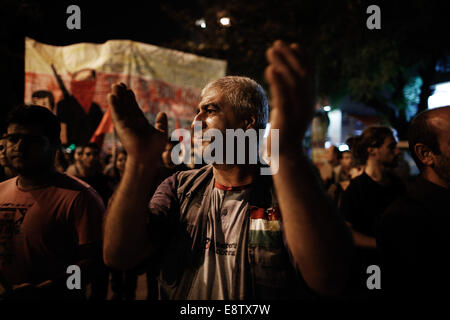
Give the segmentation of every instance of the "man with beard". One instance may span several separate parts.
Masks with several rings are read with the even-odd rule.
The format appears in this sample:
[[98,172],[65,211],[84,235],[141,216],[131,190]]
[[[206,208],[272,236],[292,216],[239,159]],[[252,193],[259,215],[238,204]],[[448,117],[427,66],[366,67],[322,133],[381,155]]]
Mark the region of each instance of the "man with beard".
[[367,268],[371,265],[380,265],[380,260],[376,248],[375,230],[380,217],[387,207],[404,193],[404,186],[402,181],[390,172],[396,166],[399,153],[396,141],[391,130],[387,127],[379,126],[373,126],[365,129],[361,135],[354,140],[352,151],[356,160],[365,165],[364,173],[352,180],[349,186],[343,193],[340,206],[340,210],[351,230],[356,248],[356,260],[353,267],[351,286],[354,294],[363,298],[368,291],[366,284],[367,276]]
[[421,173],[414,184],[410,186],[406,195],[390,206],[383,217],[377,239],[382,255],[384,280],[386,292],[392,295],[422,298],[431,296],[435,297],[447,291],[450,284],[448,273],[450,266],[448,262],[448,250],[450,246],[450,234],[448,230],[450,225],[449,207],[450,191],[450,106],[421,112],[411,123],[409,130],[409,149]]
[[[93,189],[81,181],[56,171],[54,163],[56,151],[60,143],[60,124],[56,116],[47,108],[36,106],[21,106],[14,109],[9,115],[7,131],[3,137],[7,161],[19,176],[0,183],[0,276],[8,283],[6,287],[12,288],[13,292],[9,292],[5,299],[68,299],[83,298],[87,284],[101,262],[101,229],[104,206],[101,199]],[[81,290],[69,290],[66,282],[68,278],[67,270],[70,265],[77,265],[81,271]]]

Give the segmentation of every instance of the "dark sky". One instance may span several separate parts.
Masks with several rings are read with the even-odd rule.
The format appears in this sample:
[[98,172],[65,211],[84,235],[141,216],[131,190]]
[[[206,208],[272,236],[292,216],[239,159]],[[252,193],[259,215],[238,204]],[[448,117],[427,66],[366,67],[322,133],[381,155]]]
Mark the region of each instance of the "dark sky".
[[[244,34],[253,35],[251,41],[244,41],[237,46],[248,50],[238,50],[234,47],[224,50],[215,56],[206,51],[204,55],[228,60],[230,69],[234,62],[241,60],[252,67],[262,65],[265,61],[243,60],[243,54],[266,47],[268,40],[274,40],[271,35],[259,34],[258,24],[262,24],[270,17],[275,19],[279,15],[282,23],[288,25],[316,19],[319,11],[326,14],[321,17],[338,17],[339,26],[330,25],[326,26],[341,29],[348,35],[349,16],[344,13],[336,14],[333,7],[340,8],[344,4],[350,9],[352,5],[361,7],[382,1],[356,0],[338,0],[334,1],[316,0],[303,0],[314,9],[305,13],[286,10],[288,5],[302,0],[242,0],[187,0],[139,1],[133,0],[111,1],[100,1],[96,0],[84,1],[72,0],[68,1],[0,0],[0,85],[2,89],[2,103],[0,107],[0,121],[11,106],[22,102],[24,81],[24,37],[28,36],[41,42],[53,45],[66,45],[82,42],[102,43],[111,39],[128,39],[166,47],[174,39],[199,41],[192,33],[192,26],[188,27],[182,23],[195,23],[193,17],[200,18],[213,5],[215,10],[237,2],[245,7],[239,7],[242,25],[233,32],[235,37]],[[431,41],[448,44],[444,39],[448,40],[448,32],[441,30],[443,36],[436,34],[433,26],[448,25],[448,14],[442,10],[434,8],[438,2],[430,1],[429,12],[423,12],[416,3],[425,1],[399,1],[393,0],[384,2],[382,15],[383,29],[379,32],[367,32],[367,38],[379,34],[383,39],[393,37],[389,32],[400,30],[410,37],[418,51],[427,52],[428,47],[422,43],[424,33]],[[77,4],[81,10],[81,30],[70,30],[65,26],[69,16],[66,12],[68,5]],[[272,34],[284,39],[287,35],[275,24]],[[190,17],[188,21],[176,18],[177,12],[186,11]],[[363,9],[360,14],[359,23],[365,28],[366,13]],[[238,72],[247,65],[236,64],[234,72]],[[266,10],[261,12],[257,9],[260,3],[264,4]],[[413,24],[411,30],[406,26],[405,19]],[[308,34],[315,35],[319,30],[308,30]],[[422,37],[414,36],[422,32]],[[173,46],[172,49],[184,50]]]
[[[179,31],[176,25],[169,20],[167,16],[161,9],[161,3],[156,1],[136,1],[132,0],[118,1],[57,1],[47,2],[27,0],[28,1],[10,1],[16,3],[10,6],[10,18],[14,20],[7,26],[10,40],[16,45],[22,42],[21,38],[25,35],[32,37],[40,41],[56,45],[65,45],[80,42],[103,42],[110,39],[129,39],[154,43],[159,43],[167,37],[171,37]],[[70,4],[77,4],[81,10],[81,30],[69,30],[66,26],[66,22],[70,14],[65,13]],[[171,5],[182,7],[182,1],[178,6],[176,2],[171,2]]]
[[[3,102],[0,108],[0,120],[4,120],[5,115],[12,106],[21,103],[23,99],[24,67],[24,41],[25,35],[41,42],[53,45],[67,45],[80,42],[87,42],[102,43],[111,39],[129,39],[157,45],[161,44],[183,32],[182,27],[170,19],[161,6],[192,10],[201,10],[202,0],[178,1],[137,1],[133,0],[117,1],[47,1],[25,0],[0,0],[0,71],[2,75],[0,82],[3,93]],[[66,13],[68,6],[76,3],[81,8],[81,30],[69,30],[65,24],[70,14]]]

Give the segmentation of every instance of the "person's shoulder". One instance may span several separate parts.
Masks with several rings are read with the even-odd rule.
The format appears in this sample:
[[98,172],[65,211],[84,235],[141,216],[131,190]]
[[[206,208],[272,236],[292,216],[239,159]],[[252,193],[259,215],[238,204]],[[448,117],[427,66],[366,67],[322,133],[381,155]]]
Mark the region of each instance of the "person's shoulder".
[[0,182],[0,192],[5,192],[3,191],[8,190],[12,188],[15,188],[17,179],[17,177],[14,177],[7,180]]
[[101,196],[94,188],[84,181],[77,177],[66,174],[62,174],[61,180],[63,183],[63,187],[74,192],[75,197],[74,198],[76,202],[87,205],[92,206],[93,203],[95,206],[104,211],[104,204]]
[[175,177],[180,184],[181,184],[185,182],[198,179],[208,175],[212,173],[212,165],[206,165],[200,168],[176,172],[172,177]]
[[347,194],[348,194],[360,191],[367,185],[370,181],[368,180],[368,176],[364,173],[350,180],[349,186],[345,189],[344,193]]
[[75,163],[73,163],[69,165],[66,170],[65,173],[73,176],[74,174],[75,176],[77,169],[76,171],[76,167]]
[[191,191],[195,189],[202,184],[202,182],[206,180],[209,181],[209,178],[212,177],[212,165],[206,165],[206,166],[196,169],[175,172],[175,173],[168,177],[160,183],[155,193],[159,197],[161,193],[166,194],[175,194]]
[[387,207],[383,215],[383,220],[391,223],[398,222],[400,225],[406,221],[410,221],[414,220],[421,221],[426,215],[426,208],[422,206],[420,202],[413,196],[409,193],[406,193],[399,198]]
[[71,175],[67,173],[58,173],[58,175],[53,186],[61,190],[68,192],[72,192],[78,194],[85,194],[93,196],[98,197],[97,193],[89,184],[77,177]]

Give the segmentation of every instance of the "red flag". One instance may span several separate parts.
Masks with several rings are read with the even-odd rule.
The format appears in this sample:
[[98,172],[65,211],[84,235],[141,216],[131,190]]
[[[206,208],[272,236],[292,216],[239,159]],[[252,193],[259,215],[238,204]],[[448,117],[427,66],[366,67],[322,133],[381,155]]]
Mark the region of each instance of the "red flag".
[[103,143],[104,134],[113,132],[114,127],[109,106],[108,106],[106,111],[104,114],[102,119],[93,135],[90,140],[91,143],[95,143],[101,147]]

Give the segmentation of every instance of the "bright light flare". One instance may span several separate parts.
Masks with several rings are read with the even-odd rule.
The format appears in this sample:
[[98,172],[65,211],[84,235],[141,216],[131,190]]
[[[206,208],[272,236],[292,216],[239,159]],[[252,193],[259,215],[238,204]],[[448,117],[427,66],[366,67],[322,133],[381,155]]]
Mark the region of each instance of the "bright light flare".
[[207,28],[206,27],[206,23],[205,19],[202,18],[197,20],[196,19],[195,24],[196,26],[200,26],[203,29]]
[[230,23],[230,18],[228,17],[223,17],[221,18],[220,18],[219,22],[224,26],[229,26],[231,22]]

